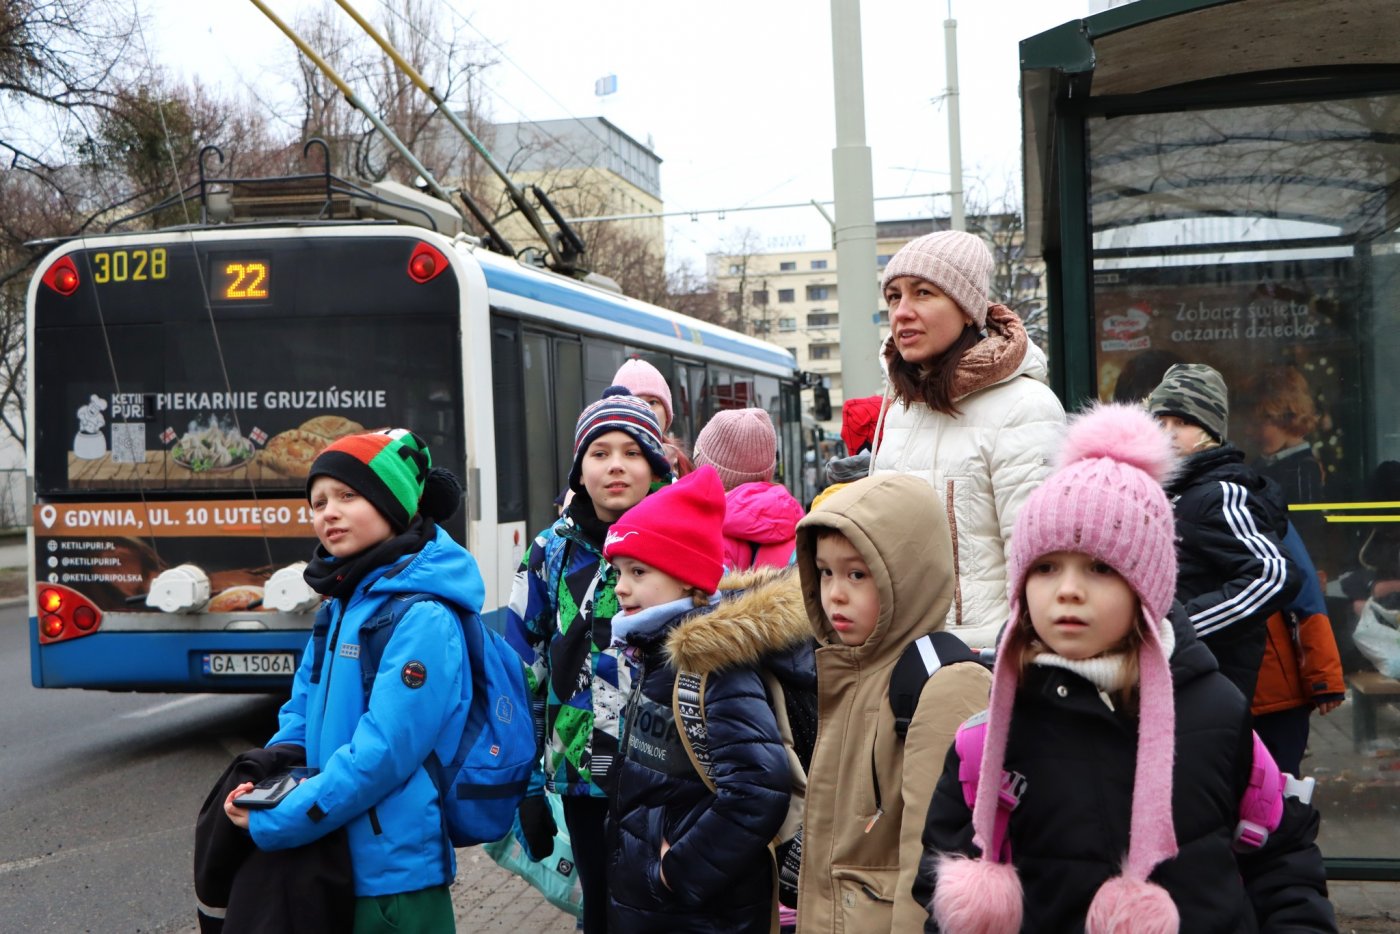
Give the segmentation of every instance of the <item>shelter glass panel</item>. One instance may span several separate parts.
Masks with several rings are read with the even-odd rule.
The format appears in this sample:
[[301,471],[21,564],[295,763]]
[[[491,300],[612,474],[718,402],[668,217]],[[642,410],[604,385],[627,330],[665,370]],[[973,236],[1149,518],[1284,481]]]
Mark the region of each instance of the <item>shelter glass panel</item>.
[[[1394,767],[1400,744],[1400,424],[1400,195],[1400,95],[1370,95],[1351,98],[1120,115],[1087,120],[1089,203],[1093,242],[1093,356],[1099,398],[1125,401],[1145,398],[1173,362],[1208,363],[1222,374],[1231,393],[1227,440],[1244,450],[1246,461],[1279,483],[1316,570],[1345,673],[1346,701],[1328,717],[1314,716],[1303,770],[1319,781],[1314,799],[1324,816],[1320,842],[1327,857],[1393,856],[1400,774]],[[1278,631],[1295,639],[1296,627]]]

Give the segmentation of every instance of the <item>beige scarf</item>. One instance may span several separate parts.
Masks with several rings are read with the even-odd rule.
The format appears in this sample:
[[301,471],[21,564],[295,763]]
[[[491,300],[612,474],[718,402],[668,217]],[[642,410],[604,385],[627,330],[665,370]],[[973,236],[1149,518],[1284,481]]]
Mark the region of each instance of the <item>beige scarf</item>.
[[1002,304],[991,304],[988,309],[987,322],[987,336],[967,351],[958,362],[951,394],[955,402],[980,390],[1004,381],[1020,367],[1025,357],[1029,342],[1023,324],[1014,311]]

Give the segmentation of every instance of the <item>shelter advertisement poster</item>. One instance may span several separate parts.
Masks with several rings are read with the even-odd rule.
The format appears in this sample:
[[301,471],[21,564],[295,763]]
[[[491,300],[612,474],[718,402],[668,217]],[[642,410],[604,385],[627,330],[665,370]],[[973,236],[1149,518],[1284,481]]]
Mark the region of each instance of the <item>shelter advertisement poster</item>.
[[1301,371],[1321,409],[1342,398],[1348,377],[1357,374],[1354,313],[1344,296],[1342,283],[1348,281],[1345,258],[1290,261],[1286,270],[1274,263],[1109,269],[1095,272],[1094,344],[1099,399],[1125,401],[1144,399],[1172,363],[1196,362],[1209,364],[1223,374],[1231,393],[1231,434],[1248,446],[1252,383],[1263,367],[1290,366]]

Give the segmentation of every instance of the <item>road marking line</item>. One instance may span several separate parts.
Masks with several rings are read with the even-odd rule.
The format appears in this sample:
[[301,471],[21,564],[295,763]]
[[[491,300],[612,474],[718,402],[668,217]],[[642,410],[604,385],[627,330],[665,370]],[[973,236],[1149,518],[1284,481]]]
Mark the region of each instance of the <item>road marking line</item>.
[[24,870],[43,863],[54,857],[57,854],[51,854],[44,856],[26,858],[0,863],[0,876],[9,872]]
[[204,693],[206,694],[193,694],[147,708],[126,713],[121,715],[122,719],[144,718],[196,703],[218,696],[218,695]]
[[0,875],[21,871],[46,863],[85,855],[92,852],[126,846],[155,837],[187,834],[190,829],[186,827],[176,827],[143,833],[119,839],[102,841],[80,847],[66,848],[39,856],[23,858],[0,863]]

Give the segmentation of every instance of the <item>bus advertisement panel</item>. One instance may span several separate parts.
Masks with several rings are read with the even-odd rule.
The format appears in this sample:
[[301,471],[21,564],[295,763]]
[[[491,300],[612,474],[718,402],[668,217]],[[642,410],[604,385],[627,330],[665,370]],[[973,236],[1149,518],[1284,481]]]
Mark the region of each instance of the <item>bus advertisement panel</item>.
[[[315,543],[305,496],[306,472],[317,454],[334,439],[362,430],[407,424],[426,437],[437,463],[462,475],[465,459],[461,412],[460,291],[452,273],[416,282],[409,265],[419,242],[413,237],[184,239],[158,235],[151,241],[115,237],[64,251],[49,263],[33,293],[34,563],[37,590],[35,684],[148,689],[248,690],[288,679],[308,637],[310,607],[268,607],[263,593],[272,574],[309,558]],[[447,530],[463,540],[466,520],[460,512]],[[191,589],[190,599],[169,602],[182,585]],[[73,277],[55,281],[54,268],[67,268]]]

